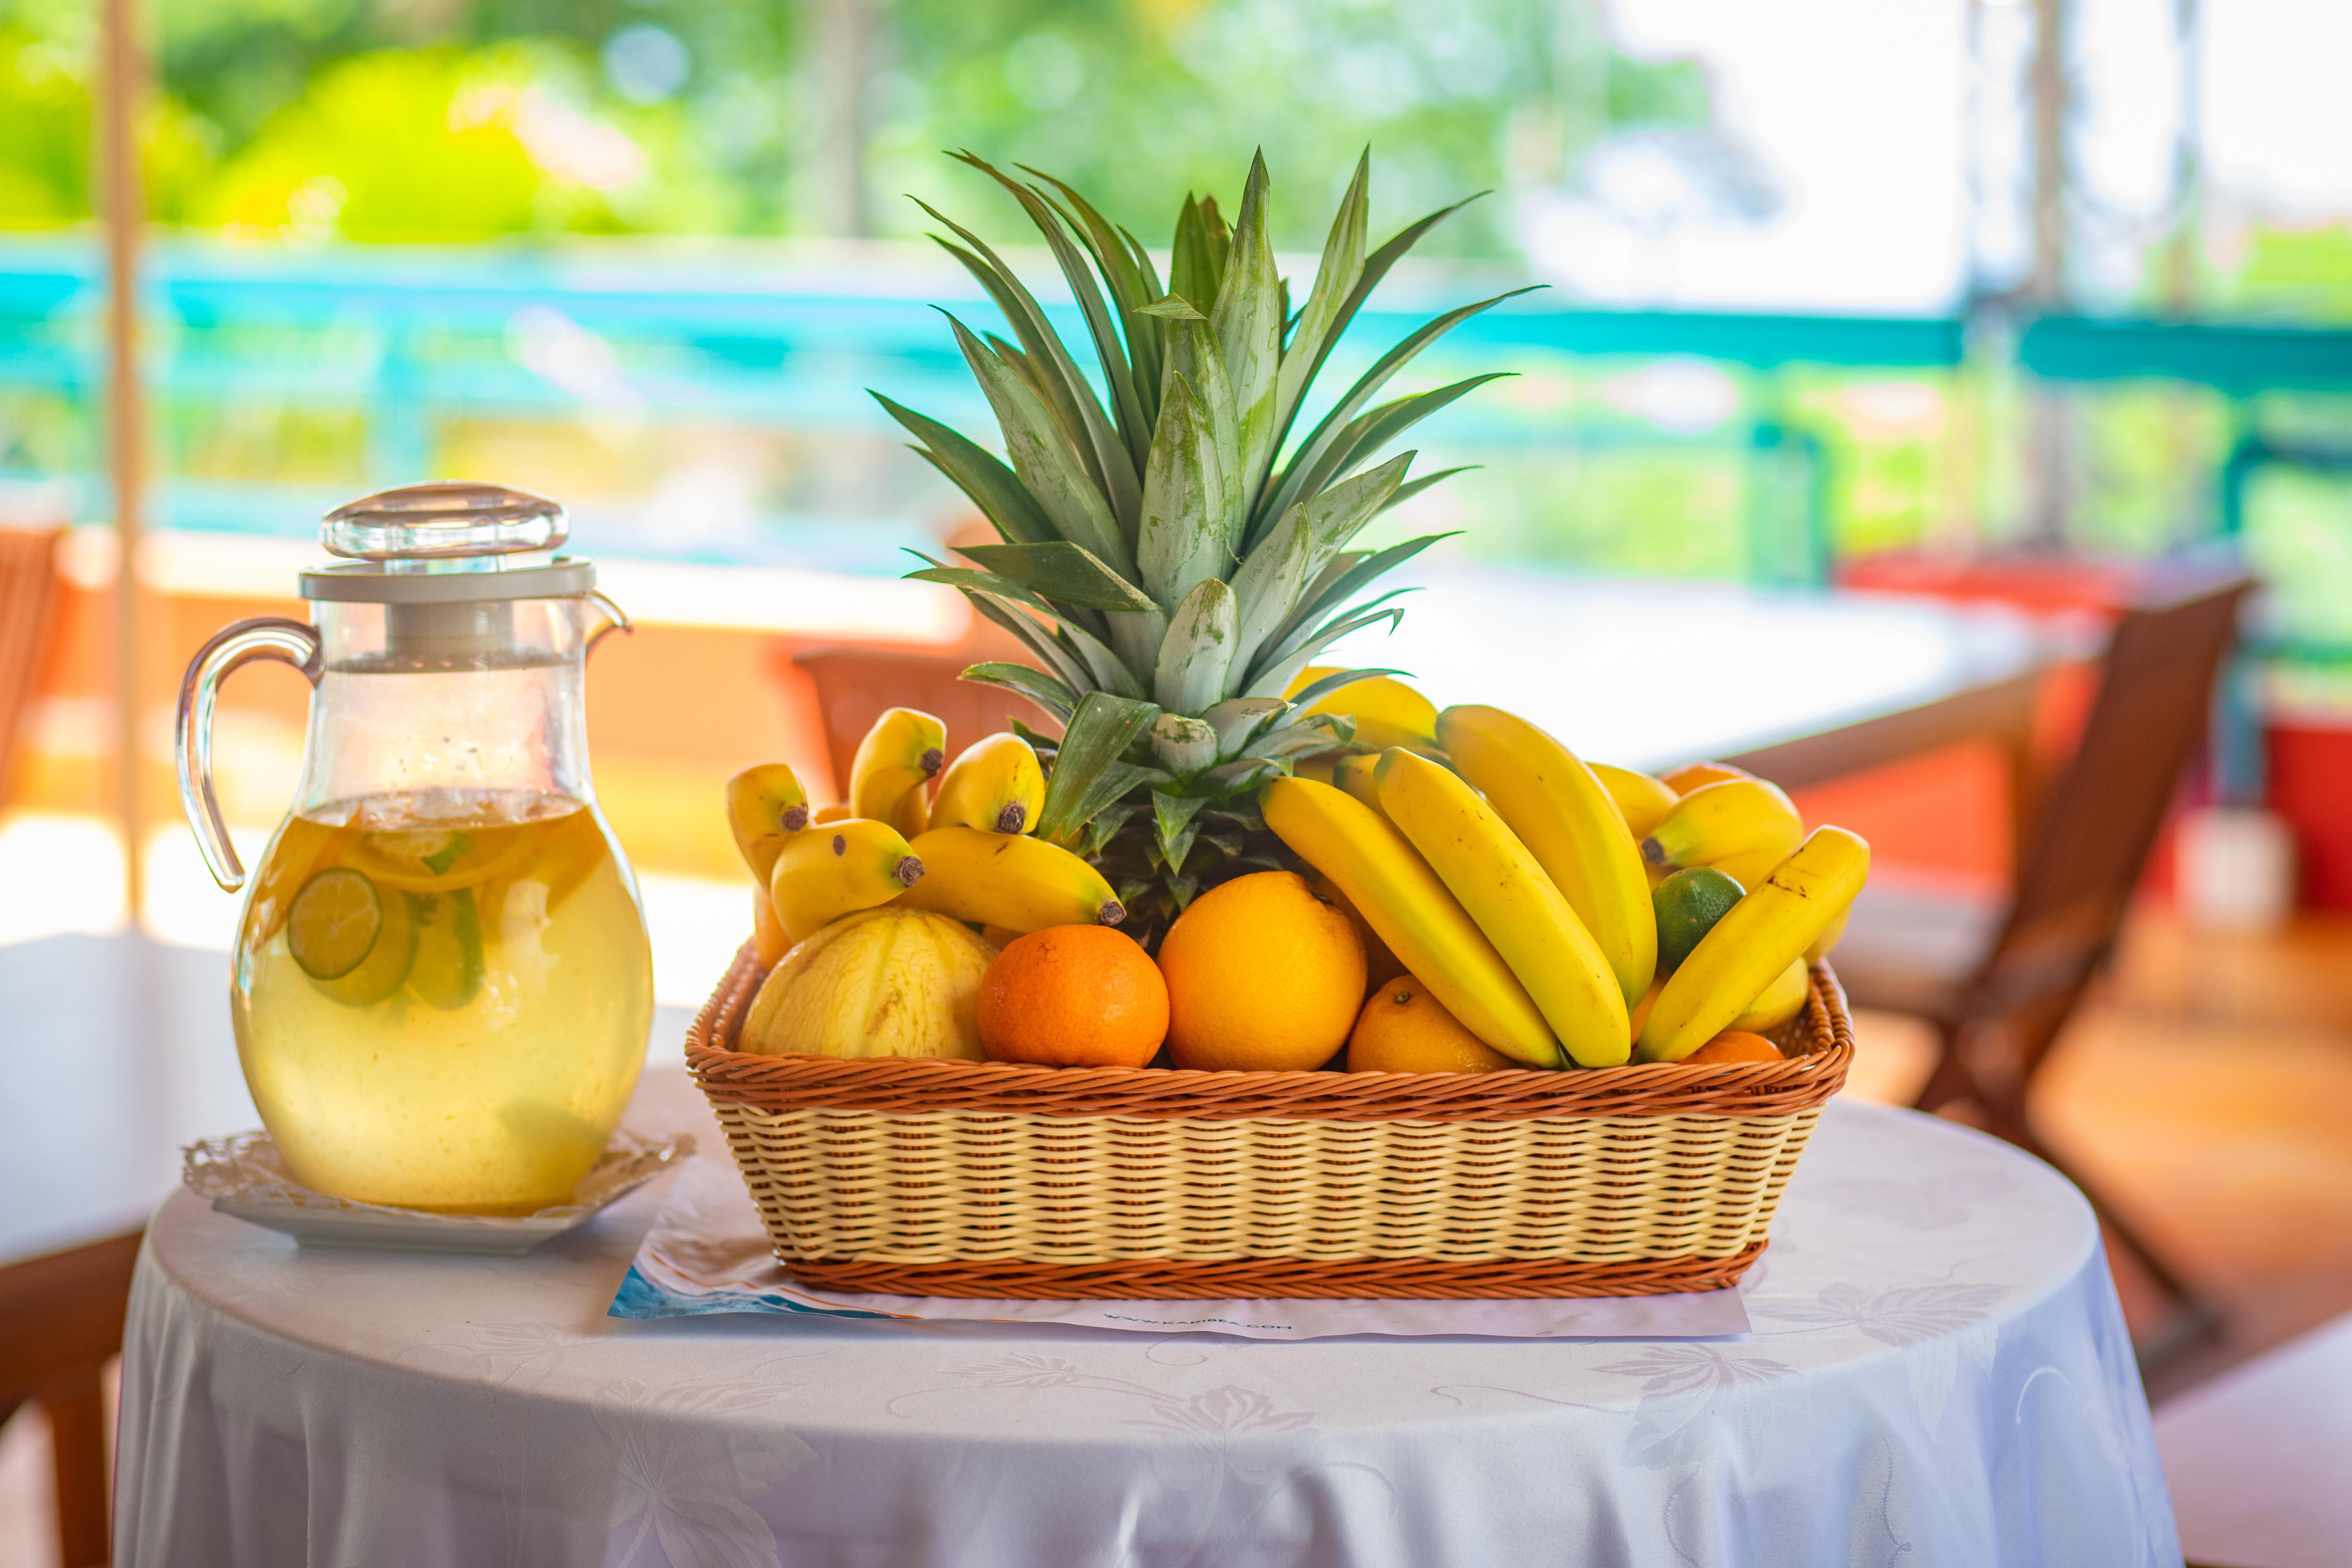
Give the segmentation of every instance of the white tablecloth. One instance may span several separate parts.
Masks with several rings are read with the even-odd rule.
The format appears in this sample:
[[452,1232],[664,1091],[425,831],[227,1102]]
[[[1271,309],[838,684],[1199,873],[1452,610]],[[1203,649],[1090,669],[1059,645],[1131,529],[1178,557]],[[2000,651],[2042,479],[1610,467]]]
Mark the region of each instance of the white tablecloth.
[[[2143,1396],[2087,1207],[2063,1179],[2007,1146],[1913,1114],[1838,1102],[1826,1113],[1748,1291],[1753,1334],[1720,1341],[1328,1340],[1287,1343],[1034,1326],[707,1318],[634,1324],[604,1316],[663,1184],[528,1258],[495,1260],[309,1252],[176,1194],[156,1215],[132,1301],[123,1379],[118,1561],[133,1568],[443,1568],[477,1564],[909,1565],[1624,1564],[2176,1565],[2180,1558]],[[653,1074],[634,1119],[647,1131],[688,1124],[690,1087]]]

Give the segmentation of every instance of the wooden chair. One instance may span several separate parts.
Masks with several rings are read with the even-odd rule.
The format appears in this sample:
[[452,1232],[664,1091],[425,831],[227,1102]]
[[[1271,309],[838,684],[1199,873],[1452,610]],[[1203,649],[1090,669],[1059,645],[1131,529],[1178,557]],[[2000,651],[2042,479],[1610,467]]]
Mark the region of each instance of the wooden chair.
[[0,801],[5,797],[26,714],[47,658],[58,594],[57,554],[62,531],[0,527]]
[[[1982,910],[1894,894],[1860,900],[1834,962],[1854,1005],[1911,1013],[1934,1026],[1941,1049],[1916,1105],[1973,1122],[2064,1169],[2032,1131],[2027,1104],[2030,1084],[2110,951],[2179,784],[2207,732],[2216,679],[2234,639],[2241,603],[2253,583],[2234,571],[2174,584],[2121,616],[2102,662],[2099,689],[2072,762],[2043,792],[2036,818],[2020,830],[2026,847],[2008,907]],[[2152,1362],[2210,1331],[2218,1323],[2133,1231],[2073,1171],[2116,1242],[2184,1310],[2168,1341],[2143,1352]]]
[[1060,726],[1037,706],[1008,690],[961,680],[961,671],[977,659],[1003,657],[995,653],[916,654],[853,647],[814,649],[791,656],[791,664],[807,674],[815,687],[834,777],[845,791],[857,746],[877,718],[889,707],[910,707],[940,717],[947,727],[951,754],[982,736],[1009,729],[1009,716],[1050,733]]
[[136,1232],[0,1268],[0,1422],[28,1400],[43,1407],[50,1426],[60,1563],[67,1568],[91,1568],[108,1562],[110,1505],[104,1414],[103,1368],[120,1350],[141,1235]]

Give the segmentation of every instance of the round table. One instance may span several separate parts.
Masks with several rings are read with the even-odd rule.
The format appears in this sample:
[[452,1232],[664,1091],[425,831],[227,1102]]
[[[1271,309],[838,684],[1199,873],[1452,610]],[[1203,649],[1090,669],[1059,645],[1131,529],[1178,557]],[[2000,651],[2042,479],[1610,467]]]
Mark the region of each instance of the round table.
[[[1271,1342],[1027,1325],[722,1317],[625,1323],[604,1313],[661,1195],[661,1183],[528,1258],[502,1259],[307,1251],[177,1194],[149,1231],[125,1341],[116,1560],[133,1568],[519,1564],[913,1565],[1602,1564],[2178,1564],[2180,1556],[2144,1398],[2089,1209],[2062,1177],[2003,1143],[1912,1113],[1837,1100],[1828,1108],[1746,1292],[1752,1334],[1717,1341],[1362,1339]],[[707,1159],[726,1155],[689,1083],[668,1071],[649,1076],[631,1121],[645,1131],[698,1127]]]

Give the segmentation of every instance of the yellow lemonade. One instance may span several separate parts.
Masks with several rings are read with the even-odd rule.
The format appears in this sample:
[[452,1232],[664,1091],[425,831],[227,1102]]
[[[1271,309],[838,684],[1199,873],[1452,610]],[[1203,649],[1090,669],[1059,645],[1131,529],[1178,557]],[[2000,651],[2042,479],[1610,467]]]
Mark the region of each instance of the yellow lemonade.
[[635,894],[594,810],[572,798],[512,791],[438,791],[346,802],[289,817],[269,848],[243,916],[231,1004],[245,1078],[274,1142],[302,1182],[322,1193],[375,1203],[446,1211],[521,1213],[563,1202],[608,1142],[641,1069],[653,1004],[649,950]]

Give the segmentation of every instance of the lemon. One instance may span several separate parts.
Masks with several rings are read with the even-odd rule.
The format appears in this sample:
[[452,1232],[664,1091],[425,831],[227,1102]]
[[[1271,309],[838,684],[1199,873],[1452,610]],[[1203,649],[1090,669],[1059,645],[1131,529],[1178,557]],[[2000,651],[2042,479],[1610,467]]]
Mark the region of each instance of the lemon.
[[288,946],[298,965],[330,996],[352,1005],[364,1005],[391,994],[406,980],[416,947],[416,929],[408,897],[396,893],[388,901],[367,876],[347,867],[331,867],[315,873],[294,896],[288,917]]

